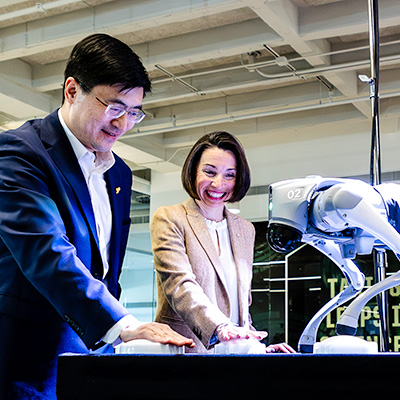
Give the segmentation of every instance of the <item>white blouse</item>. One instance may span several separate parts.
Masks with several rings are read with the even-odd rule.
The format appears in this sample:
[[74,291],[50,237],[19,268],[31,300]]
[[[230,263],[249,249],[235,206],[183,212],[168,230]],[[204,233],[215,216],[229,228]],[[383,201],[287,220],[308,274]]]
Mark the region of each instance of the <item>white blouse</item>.
[[222,266],[224,274],[223,279],[228,292],[231,308],[231,312],[230,319],[232,323],[239,324],[239,311],[238,288],[238,281],[237,272],[230,241],[228,228],[226,218],[218,222],[207,219],[205,219],[207,226],[216,249]]

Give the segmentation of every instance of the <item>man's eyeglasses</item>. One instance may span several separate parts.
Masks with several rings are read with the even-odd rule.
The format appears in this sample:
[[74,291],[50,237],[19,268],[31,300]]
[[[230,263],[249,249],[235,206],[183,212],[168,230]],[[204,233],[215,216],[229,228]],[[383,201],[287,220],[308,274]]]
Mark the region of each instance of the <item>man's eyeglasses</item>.
[[128,119],[136,124],[140,123],[144,119],[146,115],[142,109],[136,108],[129,110],[125,108],[115,105],[107,104],[96,96],[85,86],[82,83],[78,82],[81,87],[86,91],[92,95],[96,100],[106,107],[105,114],[112,118],[118,119],[126,113],[127,113]]

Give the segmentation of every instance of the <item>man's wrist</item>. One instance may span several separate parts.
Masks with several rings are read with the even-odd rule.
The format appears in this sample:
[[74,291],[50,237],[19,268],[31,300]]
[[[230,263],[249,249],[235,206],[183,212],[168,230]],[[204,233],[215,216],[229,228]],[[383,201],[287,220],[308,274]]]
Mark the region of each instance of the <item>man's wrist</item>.
[[123,330],[130,329],[134,330],[144,323],[137,320],[133,315],[129,314],[122,318],[109,329],[102,339],[102,341],[109,344],[113,344],[114,347],[121,342],[120,335]]

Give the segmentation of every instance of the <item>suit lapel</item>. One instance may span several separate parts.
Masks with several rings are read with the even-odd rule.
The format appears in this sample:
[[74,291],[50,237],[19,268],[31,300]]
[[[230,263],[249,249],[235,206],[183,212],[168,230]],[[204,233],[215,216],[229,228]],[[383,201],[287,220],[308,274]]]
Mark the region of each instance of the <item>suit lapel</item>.
[[82,208],[82,214],[89,227],[98,247],[98,239],[96,230],[95,221],[92,205],[88,189],[82,172],[71,145],[59,121],[55,110],[49,117],[44,119],[41,131],[42,136],[42,140],[46,142],[49,146],[48,153],[60,170],[74,192]]
[[122,223],[122,208],[118,200],[118,194],[117,187],[120,191],[121,188],[118,185],[120,181],[119,173],[117,168],[112,168],[106,172],[105,177],[106,182],[109,196],[112,215],[112,232],[110,246],[110,259],[109,261],[110,271],[117,271],[113,266],[113,261],[115,261],[115,257],[113,257],[120,242],[121,235],[121,231],[116,227],[121,227]]

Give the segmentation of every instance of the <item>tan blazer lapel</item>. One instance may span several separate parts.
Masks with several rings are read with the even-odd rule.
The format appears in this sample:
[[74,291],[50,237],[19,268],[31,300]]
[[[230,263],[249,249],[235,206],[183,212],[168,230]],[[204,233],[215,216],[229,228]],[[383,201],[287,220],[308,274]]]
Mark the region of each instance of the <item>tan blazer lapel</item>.
[[209,233],[208,228],[203,216],[200,212],[198,207],[193,199],[189,199],[182,203],[187,213],[188,222],[192,229],[200,244],[206,253],[218,276],[226,293],[226,297],[228,298],[227,289],[224,282],[224,275],[222,270],[222,266],[214,244]]

